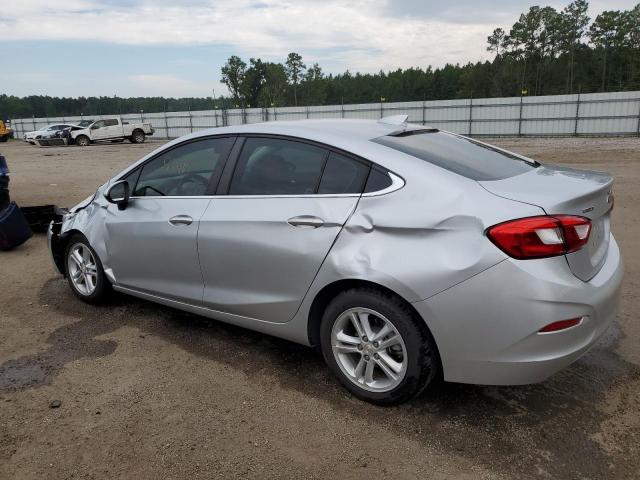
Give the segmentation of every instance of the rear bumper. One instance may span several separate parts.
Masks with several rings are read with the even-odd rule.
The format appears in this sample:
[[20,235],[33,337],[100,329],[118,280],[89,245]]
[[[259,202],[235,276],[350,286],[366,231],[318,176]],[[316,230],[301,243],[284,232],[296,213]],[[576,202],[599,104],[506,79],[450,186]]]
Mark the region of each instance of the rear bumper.
[[[560,257],[528,261],[507,260],[444,292],[413,305],[430,327],[440,350],[445,379],[454,382],[499,385],[510,385],[534,383],[542,381],[579,358],[601,337],[616,317],[619,293],[623,275],[623,266],[618,246],[612,235],[606,261],[598,274],[588,282],[583,282],[572,274],[564,258]],[[581,325],[554,333],[540,334],[539,330],[552,322],[584,316]]]

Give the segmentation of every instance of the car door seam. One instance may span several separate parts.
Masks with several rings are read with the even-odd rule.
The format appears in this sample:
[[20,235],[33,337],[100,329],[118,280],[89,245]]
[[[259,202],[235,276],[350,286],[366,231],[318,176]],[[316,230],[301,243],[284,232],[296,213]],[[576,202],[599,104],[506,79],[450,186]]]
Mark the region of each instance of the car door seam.
[[196,252],[197,256],[200,275],[202,282],[202,289],[200,301],[201,306],[204,306],[204,298],[206,286],[201,259],[200,258],[200,250],[199,233],[202,217],[203,219],[205,215],[214,199],[212,197],[205,207],[197,221],[196,238]]
[[316,271],[295,312],[292,316],[286,323],[291,322],[298,314],[318,276],[325,262],[338,240],[338,239],[343,231],[346,224],[356,212],[360,201],[361,201],[362,195],[361,193],[351,211],[347,216],[346,220],[342,224],[339,231],[334,238],[330,246],[318,267],[317,271]]

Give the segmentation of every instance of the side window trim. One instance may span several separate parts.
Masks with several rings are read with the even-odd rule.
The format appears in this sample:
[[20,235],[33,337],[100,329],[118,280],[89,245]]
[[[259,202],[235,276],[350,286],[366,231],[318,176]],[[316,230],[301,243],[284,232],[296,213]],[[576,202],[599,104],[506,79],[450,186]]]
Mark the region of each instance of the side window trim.
[[[361,197],[372,197],[384,195],[398,190],[404,187],[406,183],[403,178],[390,171],[386,169],[383,169],[384,173],[390,177],[391,181],[391,185],[381,190],[370,192],[363,193]],[[373,171],[374,166],[370,172]]]
[[[118,181],[124,179],[128,176],[137,171],[136,176],[136,184],[133,186],[130,185],[131,193],[136,191],[141,172],[146,165],[161,156],[177,148],[184,146],[188,144],[206,140],[211,140],[227,138],[233,138],[233,143],[226,158],[220,160],[222,166],[217,168],[218,174],[213,174],[206,192],[204,195],[198,195],[197,198],[207,197],[216,195],[214,185],[218,186],[226,168],[239,142],[239,137],[234,134],[225,134],[221,135],[215,135],[199,137],[182,142],[176,144],[159,152],[134,168],[126,172],[118,178]],[[183,196],[135,196],[132,194],[131,199],[158,198],[187,198]]]
[[[258,134],[242,133],[238,134],[226,134],[201,137],[177,144],[168,149],[163,150],[118,178],[120,181],[137,169],[136,186],[130,186],[132,193],[137,186],[137,181],[144,166],[159,156],[173,149],[191,142],[209,139],[234,137],[234,143],[227,157],[223,162],[222,172],[216,182],[212,181],[205,196],[227,196],[241,198],[272,198],[283,197],[287,198],[304,197],[351,197],[355,196],[370,197],[382,195],[398,190],[406,185],[404,179],[381,165],[330,145],[303,138],[285,135],[271,134]],[[319,181],[314,194],[278,195],[229,195],[231,182],[246,139],[252,137],[277,138],[311,144],[324,149],[328,151]],[[333,152],[370,166],[363,188],[366,187],[369,177],[374,169],[383,172],[391,178],[391,185],[382,190],[371,192],[363,192],[359,194],[317,194],[329,156]],[[144,197],[131,197],[135,198],[146,198]]]

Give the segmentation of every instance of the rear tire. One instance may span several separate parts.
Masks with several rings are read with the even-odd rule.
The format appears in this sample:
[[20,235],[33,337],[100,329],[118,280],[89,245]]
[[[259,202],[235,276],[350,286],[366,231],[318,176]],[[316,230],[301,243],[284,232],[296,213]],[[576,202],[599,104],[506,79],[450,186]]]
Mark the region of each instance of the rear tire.
[[75,234],[70,239],[65,250],[65,270],[68,282],[74,294],[83,301],[90,304],[98,304],[103,302],[107,297],[110,292],[111,288],[110,284],[104,273],[103,267],[97,254],[89,244],[88,240],[84,236],[79,234]]
[[[415,397],[437,378],[441,369],[439,356],[434,339],[423,322],[403,300],[396,296],[371,288],[358,288],[342,292],[329,303],[323,315],[320,331],[321,349],[327,365],[340,382],[355,396],[368,402],[380,405],[396,405]],[[353,322],[360,322],[359,330]]]
[[85,147],[89,146],[90,142],[90,138],[85,135],[79,135],[75,140],[75,144],[81,147]]

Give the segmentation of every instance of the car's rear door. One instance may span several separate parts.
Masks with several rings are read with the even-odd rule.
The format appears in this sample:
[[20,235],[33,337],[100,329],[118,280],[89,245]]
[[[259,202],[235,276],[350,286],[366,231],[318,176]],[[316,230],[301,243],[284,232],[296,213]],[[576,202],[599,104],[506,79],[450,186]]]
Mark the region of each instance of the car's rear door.
[[158,295],[163,297],[200,305],[202,300],[203,284],[198,255],[197,238],[200,220],[210,200],[235,137],[216,137],[185,142],[161,153],[128,175],[126,179],[132,186],[133,194],[126,209],[120,211],[116,205],[109,205],[106,221],[107,236],[106,241],[110,262],[118,286]]
[[[212,200],[202,218],[198,238],[198,247],[205,286],[203,302],[206,307],[223,312],[270,322],[286,322],[293,317],[328,252],[347,219],[356,207],[369,171],[369,164],[328,150],[324,147],[292,139],[263,136],[247,137],[242,145],[237,145],[239,152],[227,190]],[[231,172],[232,165],[227,165],[223,179]]]

